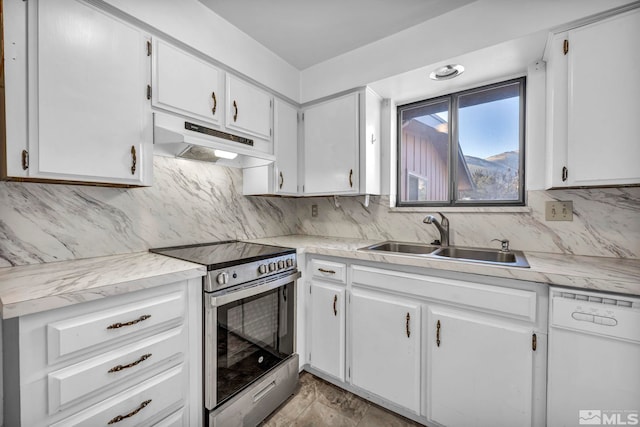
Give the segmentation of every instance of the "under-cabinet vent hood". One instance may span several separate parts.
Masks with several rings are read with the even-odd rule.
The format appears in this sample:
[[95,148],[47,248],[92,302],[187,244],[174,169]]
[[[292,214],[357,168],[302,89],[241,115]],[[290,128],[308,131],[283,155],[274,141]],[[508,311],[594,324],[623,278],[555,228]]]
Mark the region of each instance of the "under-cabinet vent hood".
[[171,157],[176,157],[213,163],[220,165],[242,168],[264,166],[274,162],[275,158],[272,154],[265,153],[253,148],[253,140],[221,131],[194,123],[188,119],[154,112],[154,154]]

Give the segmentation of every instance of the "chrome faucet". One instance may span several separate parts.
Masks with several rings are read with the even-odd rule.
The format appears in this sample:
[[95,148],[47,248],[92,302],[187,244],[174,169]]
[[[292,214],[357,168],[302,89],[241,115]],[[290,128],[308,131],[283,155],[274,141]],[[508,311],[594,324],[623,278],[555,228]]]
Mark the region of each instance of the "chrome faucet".
[[494,241],[500,242],[501,244],[501,252],[510,252],[509,244],[509,240],[507,239],[492,239],[492,243]]
[[423,223],[432,224],[436,226],[440,233],[440,241],[442,246],[449,246],[449,220],[441,212],[437,212],[441,217],[441,221],[438,221],[438,219],[432,215],[428,215],[428,216],[424,218]]

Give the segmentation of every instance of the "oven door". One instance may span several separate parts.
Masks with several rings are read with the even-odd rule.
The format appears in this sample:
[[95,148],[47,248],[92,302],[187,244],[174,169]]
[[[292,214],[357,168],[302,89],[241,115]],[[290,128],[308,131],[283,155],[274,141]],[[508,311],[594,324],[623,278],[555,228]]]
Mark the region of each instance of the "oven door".
[[204,337],[205,407],[211,410],[228,400],[294,353],[295,326],[295,283],[301,274],[296,271],[264,281],[252,282],[238,288],[204,294]]

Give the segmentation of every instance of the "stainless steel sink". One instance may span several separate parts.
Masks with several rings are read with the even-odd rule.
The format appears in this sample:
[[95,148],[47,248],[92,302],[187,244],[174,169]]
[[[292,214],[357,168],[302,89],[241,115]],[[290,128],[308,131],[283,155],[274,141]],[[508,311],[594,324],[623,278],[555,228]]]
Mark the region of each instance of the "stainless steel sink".
[[432,255],[438,257],[466,261],[479,262],[492,264],[513,266],[520,267],[530,267],[524,255],[521,251],[509,251],[505,252],[500,250],[486,249],[463,248],[457,247],[443,247]]
[[378,251],[398,253],[406,254],[421,255],[429,254],[439,249],[441,247],[437,246],[415,243],[408,243],[389,241],[359,249],[361,250]]
[[515,250],[503,251],[497,249],[467,248],[451,246],[443,247],[425,244],[388,241],[358,249],[361,250],[379,252],[387,252],[399,254],[418,256],[428,258],[444,260],[451,260],[482,263],[493,265],[497,265],[529,268],[530,267],[524,255],[521,251],[513,251]]

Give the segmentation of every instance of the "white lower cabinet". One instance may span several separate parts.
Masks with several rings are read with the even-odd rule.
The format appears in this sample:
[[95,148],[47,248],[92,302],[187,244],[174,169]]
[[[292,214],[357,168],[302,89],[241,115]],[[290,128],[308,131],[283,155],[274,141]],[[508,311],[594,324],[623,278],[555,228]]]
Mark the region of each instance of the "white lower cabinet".
[[121,426],[146,425],[201,425],[201,380],[201,342],[200,279],[191,279],[144,290],[38,313],[4,321],[4,366],[19,366],[19,369],[5,370],[5,426],[90,426],[114,424]]
[[341,381],[345,381],[345,297],[346,293],[345,286],[341,284],[335,284],[314,280],[311,282],[310,303],[310,327],[313,331],[310,342],[310,363],[313,367],[330,375]]
[[366,291],[354,288],[351,292],[350,302],[351,362],[351,383],[356,386],[410,410],[417,414],[420,412],[420,377],[421,355],[420,351],[421,323],[421,305],[415,301],[379,292]]
[[429,339],[426,356],[427,400],[426,407],[429,420],[447,426],[531,426],[532,419],[533,364],[532,332],[530,327],[515,326],[511,322],[455,308],[433,306],[428,309],[426,322]]
[[[546,387],[547,315],[548,286],[536,283],[451,272],[442,272],[410,267],[392,266],[382,263],[353,264],[343,259],[312,256],[306,261],[306,274],[312,277],[308,332],[311,351],[310,371],[361,396],[423,424],[452,427],[517,426],[545,426]],[[345,313],[346,309],[346,343],[341,337]],[[337,301],[337,314],[332,311],[333,301]],[[343,361],[348,371],[343,377]],[[343,294],[348,303],[343,308]]]

